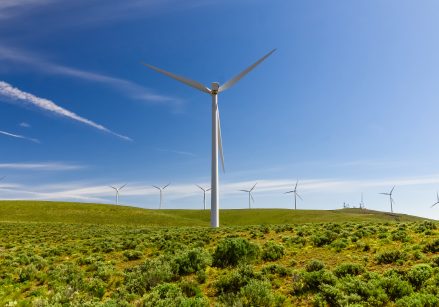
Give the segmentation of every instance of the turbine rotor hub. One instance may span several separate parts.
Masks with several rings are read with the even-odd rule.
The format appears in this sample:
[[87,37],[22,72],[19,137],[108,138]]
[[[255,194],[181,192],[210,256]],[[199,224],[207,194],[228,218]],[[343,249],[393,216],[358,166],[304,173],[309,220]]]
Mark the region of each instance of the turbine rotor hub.
[[212,82],[211,85],[212,89],[211,90],[212,94],[216,95],[217,94],[218,94],[219,87],[219,83],[217,82]]

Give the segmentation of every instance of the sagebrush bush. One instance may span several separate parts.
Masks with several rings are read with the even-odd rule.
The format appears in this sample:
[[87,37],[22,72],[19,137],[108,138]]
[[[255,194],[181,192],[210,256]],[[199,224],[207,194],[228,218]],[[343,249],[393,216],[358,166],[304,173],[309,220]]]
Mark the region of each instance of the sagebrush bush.
[[153,288],[143,299],[143,306],[148,307],[177,307],[182,306],[205,307],[209,307],[209,301],[204,297],[193,297],[189,298],[185,296],[180,287],[174,284],[168,283],[164,283]]
[[408,281],[404,280],[403,277],[394,271],[386,272],[386,276],[381,280],[381,286],[389,297],[393,301],[413,293],[413,289],[411,285]]
[[406,296],[396,301],[396,306],[399,307],[435,307],[439,306],[439,299],[435,295],[423,293],[414,293],[409,296]]
[[161,283],[168,282],[172,280],[174,276],[170,264],[162,259],[156,259],[152,260],[147,260],[142,264],[133,268],[127,269],[125,275],[125,284],[127,291],[142,295],[147,292],[152,288]]
[[334,273],[338,278],[343,277],[347,275],[353,275],[353,276],[361,274],[364,272],[364,269],[362,265],[351,263],[345,263],[340,265],[335,268]]
[[211,264],[212,261],[211,256],[208,252],[201,248],[193,248],[195,249],[188,250],[177,256],[173,260],[173,270],[179,275],[185,275],[197,272],[198,271],[204,271],[207,266]]
[[323,232],[319,232],[313,235],[311,238],[312,241],[315,246],[320,247],[327,245],[331,243],[337,238],[337,234],[335,232],[331,231],[325,231]]
[[249,283],[250,280],[255,279],[260,279],[261,277],[260,275],[255,273],[252,267],[246,265],[240,267],[236,270],[230,272],[219,277],[213,285],[215,289],[217,294],[230,293],[236,293],[244,286]]
[[391,250],[389,251],[385,251],[377,255],[376,256],[375,258],[378,264],[388,264],[395,263],[399,261],[403,261],[407,258],[405,253],[400,251],[401,250]]
[[274,261],[279,259],[283,257],[285,252],[285,251],[284,247],[280,244],[271,241],[265,243],[263,248],[262,255],[262,259],[266,261]]
[[430,265],[426,264],[418,264],[411,268],[407,273],[407,277],[411,284],[418,290],[422,287],[425,282],[432,276],[433,270]]
[[425,252],[435,253],[439,253],[439,239],[436,239],[435,241],[427,243],[424,247],[423,250]]
[[236,266],[241,263],[248,263],[253,261],[258,258],[260,254],[260,250],[259,246],[250,242],[246,239],[242,238],[227,238],[220,241],[213,255],[213,266],[219,267]]
[[307,263],[306,267],[305,267],[307,272],[319,271],[320,270],[324,269],[325,267],[324,263],[322,261],[313,259]]

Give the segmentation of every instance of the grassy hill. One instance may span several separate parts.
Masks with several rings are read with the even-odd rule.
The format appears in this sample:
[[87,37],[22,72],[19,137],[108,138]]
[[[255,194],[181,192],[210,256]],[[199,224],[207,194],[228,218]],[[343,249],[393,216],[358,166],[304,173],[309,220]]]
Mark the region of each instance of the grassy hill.
[[[39,222],[101,224],[154,226],[209,226],[210,212],[201,210],[152,210],[132,207],[101,204],[93,204],[66,202],[26,201],[0,201],[0,221],[7,222]],[[330,222],[365,222],[406,221],[420,221],[424,218],[401,214],[392,214],[378,211],[357,209],[323,210],[260,209],[238,209],[236,210],[221,210],[221,225],[227,226],[269,224],[296,224]]]

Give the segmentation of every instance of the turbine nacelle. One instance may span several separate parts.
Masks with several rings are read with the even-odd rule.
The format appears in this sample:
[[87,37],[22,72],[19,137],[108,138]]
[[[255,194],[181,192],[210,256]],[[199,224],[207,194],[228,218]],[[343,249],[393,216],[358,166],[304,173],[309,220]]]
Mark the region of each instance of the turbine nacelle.
[[211,85],[211,93],[212,95],[216,95],[220,92],[219,91],[220,86],[218,82],[212,82]]

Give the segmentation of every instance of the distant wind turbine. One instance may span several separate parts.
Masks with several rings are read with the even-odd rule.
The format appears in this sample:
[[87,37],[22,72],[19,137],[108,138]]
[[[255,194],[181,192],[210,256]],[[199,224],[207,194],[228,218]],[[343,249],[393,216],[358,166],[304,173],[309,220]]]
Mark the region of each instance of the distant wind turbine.
[[160,191],[160,200],[159,209],[162,209],[162,202],[163,196],[163,192],[170,184],[169,182],[168,184],[162,187],[159,187],[154,185],[152,186]]
[[360,209],[364,209],[365,208],[363,198],[363,193],[361,193],[361,200],[359,204],[360,208]]
[[125,184],[119,187],[119,188],[112,186],[109,187],[113,189],[114,189],[116,193],[115,200],[116,198],[116,205],[120,204],[119,203],[119,194],[120,190],[121,190],[128,184]]
[[206,189],[198,185],[195,185],[203,191],[203,198],[204,210],[206,210],[206,192],[210,191],[212,189],[210,188]]
[[393,213],[393,209],[394,199],[392,197],[395,186],[393,186],[393,187],[389,193],[378,193],[380,194],[389,196],[390,203],[391,207],[391,213]]
[[251,201],[255,202],[254,201],[254,199],[252,195],[252,192],[257,184],[256,182],[253,187],[249,190],[240,190],[240,191],[248,193],[248,197],[249,209],[251,209]]
[[220,118],[218,106],[218,94],[230,88],[262,62],[272,54],[277,49],[273,49],[253,64],[231,79],[222,85],[220,86],[218,82],[211,83],[211,89],[196,81],[185,78],[148,64],[143,64],[147,67],[187,85],[208,94],[212,96],[212,150],[211,173],[211,227],[219,227],[219,186],[218,163],[218,151],[219,151],[221,159],[223,171],[224,171],[224,161],[222,140],[221,135]]
[[293,190],[286,192],[284,193],[287,194],[293,193],[294,197],[294,208],[296,211],[297,207],[296,205],[297,203],[297,197],[298,197],[302,200],[303,200],[301,196],[297,193],[298,180],[297,179],[295,186]]
[[437,192],[437,201],[430,207],[433,207],[438,204],[439,204],[439,195]]

